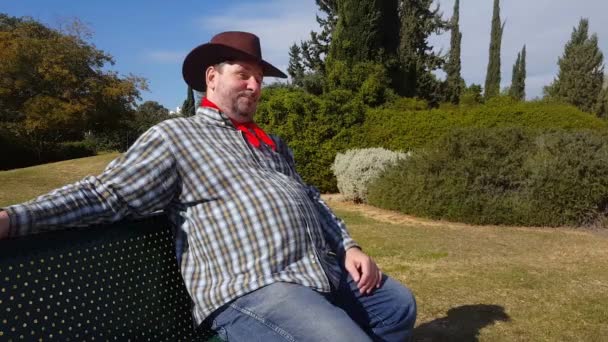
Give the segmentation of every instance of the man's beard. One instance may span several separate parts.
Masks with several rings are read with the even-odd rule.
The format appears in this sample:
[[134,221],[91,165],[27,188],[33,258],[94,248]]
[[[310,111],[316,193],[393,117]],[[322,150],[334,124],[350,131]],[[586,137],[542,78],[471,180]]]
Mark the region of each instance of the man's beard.
[[257,108],[258,99],[251,94],[247,91],[243,91],[238,93],[234,101],[232,101],[232,111],[236,116],[241,118],[245,118],[249,121],[253,121],[253,116]]

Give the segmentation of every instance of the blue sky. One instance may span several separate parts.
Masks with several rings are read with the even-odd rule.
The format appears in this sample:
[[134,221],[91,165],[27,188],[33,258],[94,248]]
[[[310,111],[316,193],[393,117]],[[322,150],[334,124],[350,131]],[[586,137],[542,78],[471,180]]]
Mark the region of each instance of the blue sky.
[[[76,16],[93,31],[92,44],[115,57],[116,64],[110,68],[124,75],[129,73],[144,77],[148,80],[150,91],[142,92],[143,100],[156,100],[171,110],[182,104],[186,94],[186,86],[181,76],[181,64],[186,54],[194,47],[209,40],[215,33],[227,30],[246,30],[258,34],[261,39],[264,58],[285,71],[288,61],[287,49],[293,42],[308,38],[309,31],[317,28],[315,17],[317,9],[314,0],[274,0],[170,1],[110,0],[96,2],[79,0],[0,0],[0,12],[15,16],[29,16],[55,27]],[[608,0],[502,0],[501,15],[506,24],[502,46],[502,86],[510,84],[511,69],[518,51],[527,43],[528,61],[527,95],[531,98],[542,95],[542,86],[549,84],[557,73],[557,58],[562,54],[564,45],[581,17],[590,18],[590,31],[598,34],[601,49],[608,55],[608,26],[605,22],[605,16],[608,11]],[[466,82],[483,84],[487,65],[490,23],[492,10],[492,0],[462,0],[461,4],[462,58],[462,73]],[[433,37],[431,41],[436,48],[445,52],[449,49],[449,33],[441,37]],[[444,16],[449,17],[452,11],[453,0],[439,0]]]

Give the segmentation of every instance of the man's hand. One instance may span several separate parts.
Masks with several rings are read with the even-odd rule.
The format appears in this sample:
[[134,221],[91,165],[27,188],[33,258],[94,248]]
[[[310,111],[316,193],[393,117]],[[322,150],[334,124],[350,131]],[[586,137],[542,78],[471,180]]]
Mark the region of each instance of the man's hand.
[[353,279],[357,284],[361,294],[370,294],[374,288],[379,288],[382,280],[382,273],[374,261],[369,256],[362,252],[359,248],[354,247],[347,249],[345,257],[345,267]]
[[4,211],[0,211],[0,239],[4,239],[8,237],[9,227],[9,218],[8,214]]

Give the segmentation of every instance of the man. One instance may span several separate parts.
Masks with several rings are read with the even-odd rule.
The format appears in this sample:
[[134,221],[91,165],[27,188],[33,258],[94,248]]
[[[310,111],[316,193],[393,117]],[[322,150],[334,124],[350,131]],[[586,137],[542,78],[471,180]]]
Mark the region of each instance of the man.
[[198,324],[205,321],[225,339],[239,341],[371,341],[403,341],[409,337],[415,320],[416,308],[413,296],[405,287],[382,273],[375,264],[350,237],[342,221],[337,219],[321,199],[317,190],[304,184],[296,172],[292,155],[283,141],[262,131],[253,121],[264,76],[286,77],[281,71],[262,59],[259,40],[255,35],[243,32],[223,32],[191,51],[184,61],[183,76],[191,88],[207,93],[194,117],[163,121],[144,133],[126,153],[112,162],[99,177],[89,177],[23,204],[11,206],[0,212],[0,236],[18,236],[53,227],[116,221],[128,216],[142,216],[158,210],[165,210],[174,224],[178,261],[187,287],[194,303],[193,315]]

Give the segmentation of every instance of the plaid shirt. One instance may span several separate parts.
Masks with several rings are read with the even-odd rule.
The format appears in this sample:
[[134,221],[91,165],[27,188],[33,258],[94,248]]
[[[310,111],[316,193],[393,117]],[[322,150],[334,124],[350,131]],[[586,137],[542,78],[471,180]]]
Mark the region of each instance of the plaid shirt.
[[103,173],[63,187],[32,201],[6,208],[10,218],[10,235],[17,236],[60,227],[118,221],[123,218],[143,216],[163,209],[173,222],[177,256],[185,283],[194,302],[193,312],[196,322],[200,323],[217,308],[238,297],[274,282],[293,282],[324,292],[330,291],[339,276],[336,265],[347,249],[356,245],[347,232],[343,222],[335,216],[321,199],[316,189],[305,184],[296,172],[292,155],[283,141],[273,136],[277,149],[276,153],[264,145],[257,149],[251,147],[224,114],[210,108],[198,108],[195,116],[164,121],[144,133],[128,151],[110,163]]

